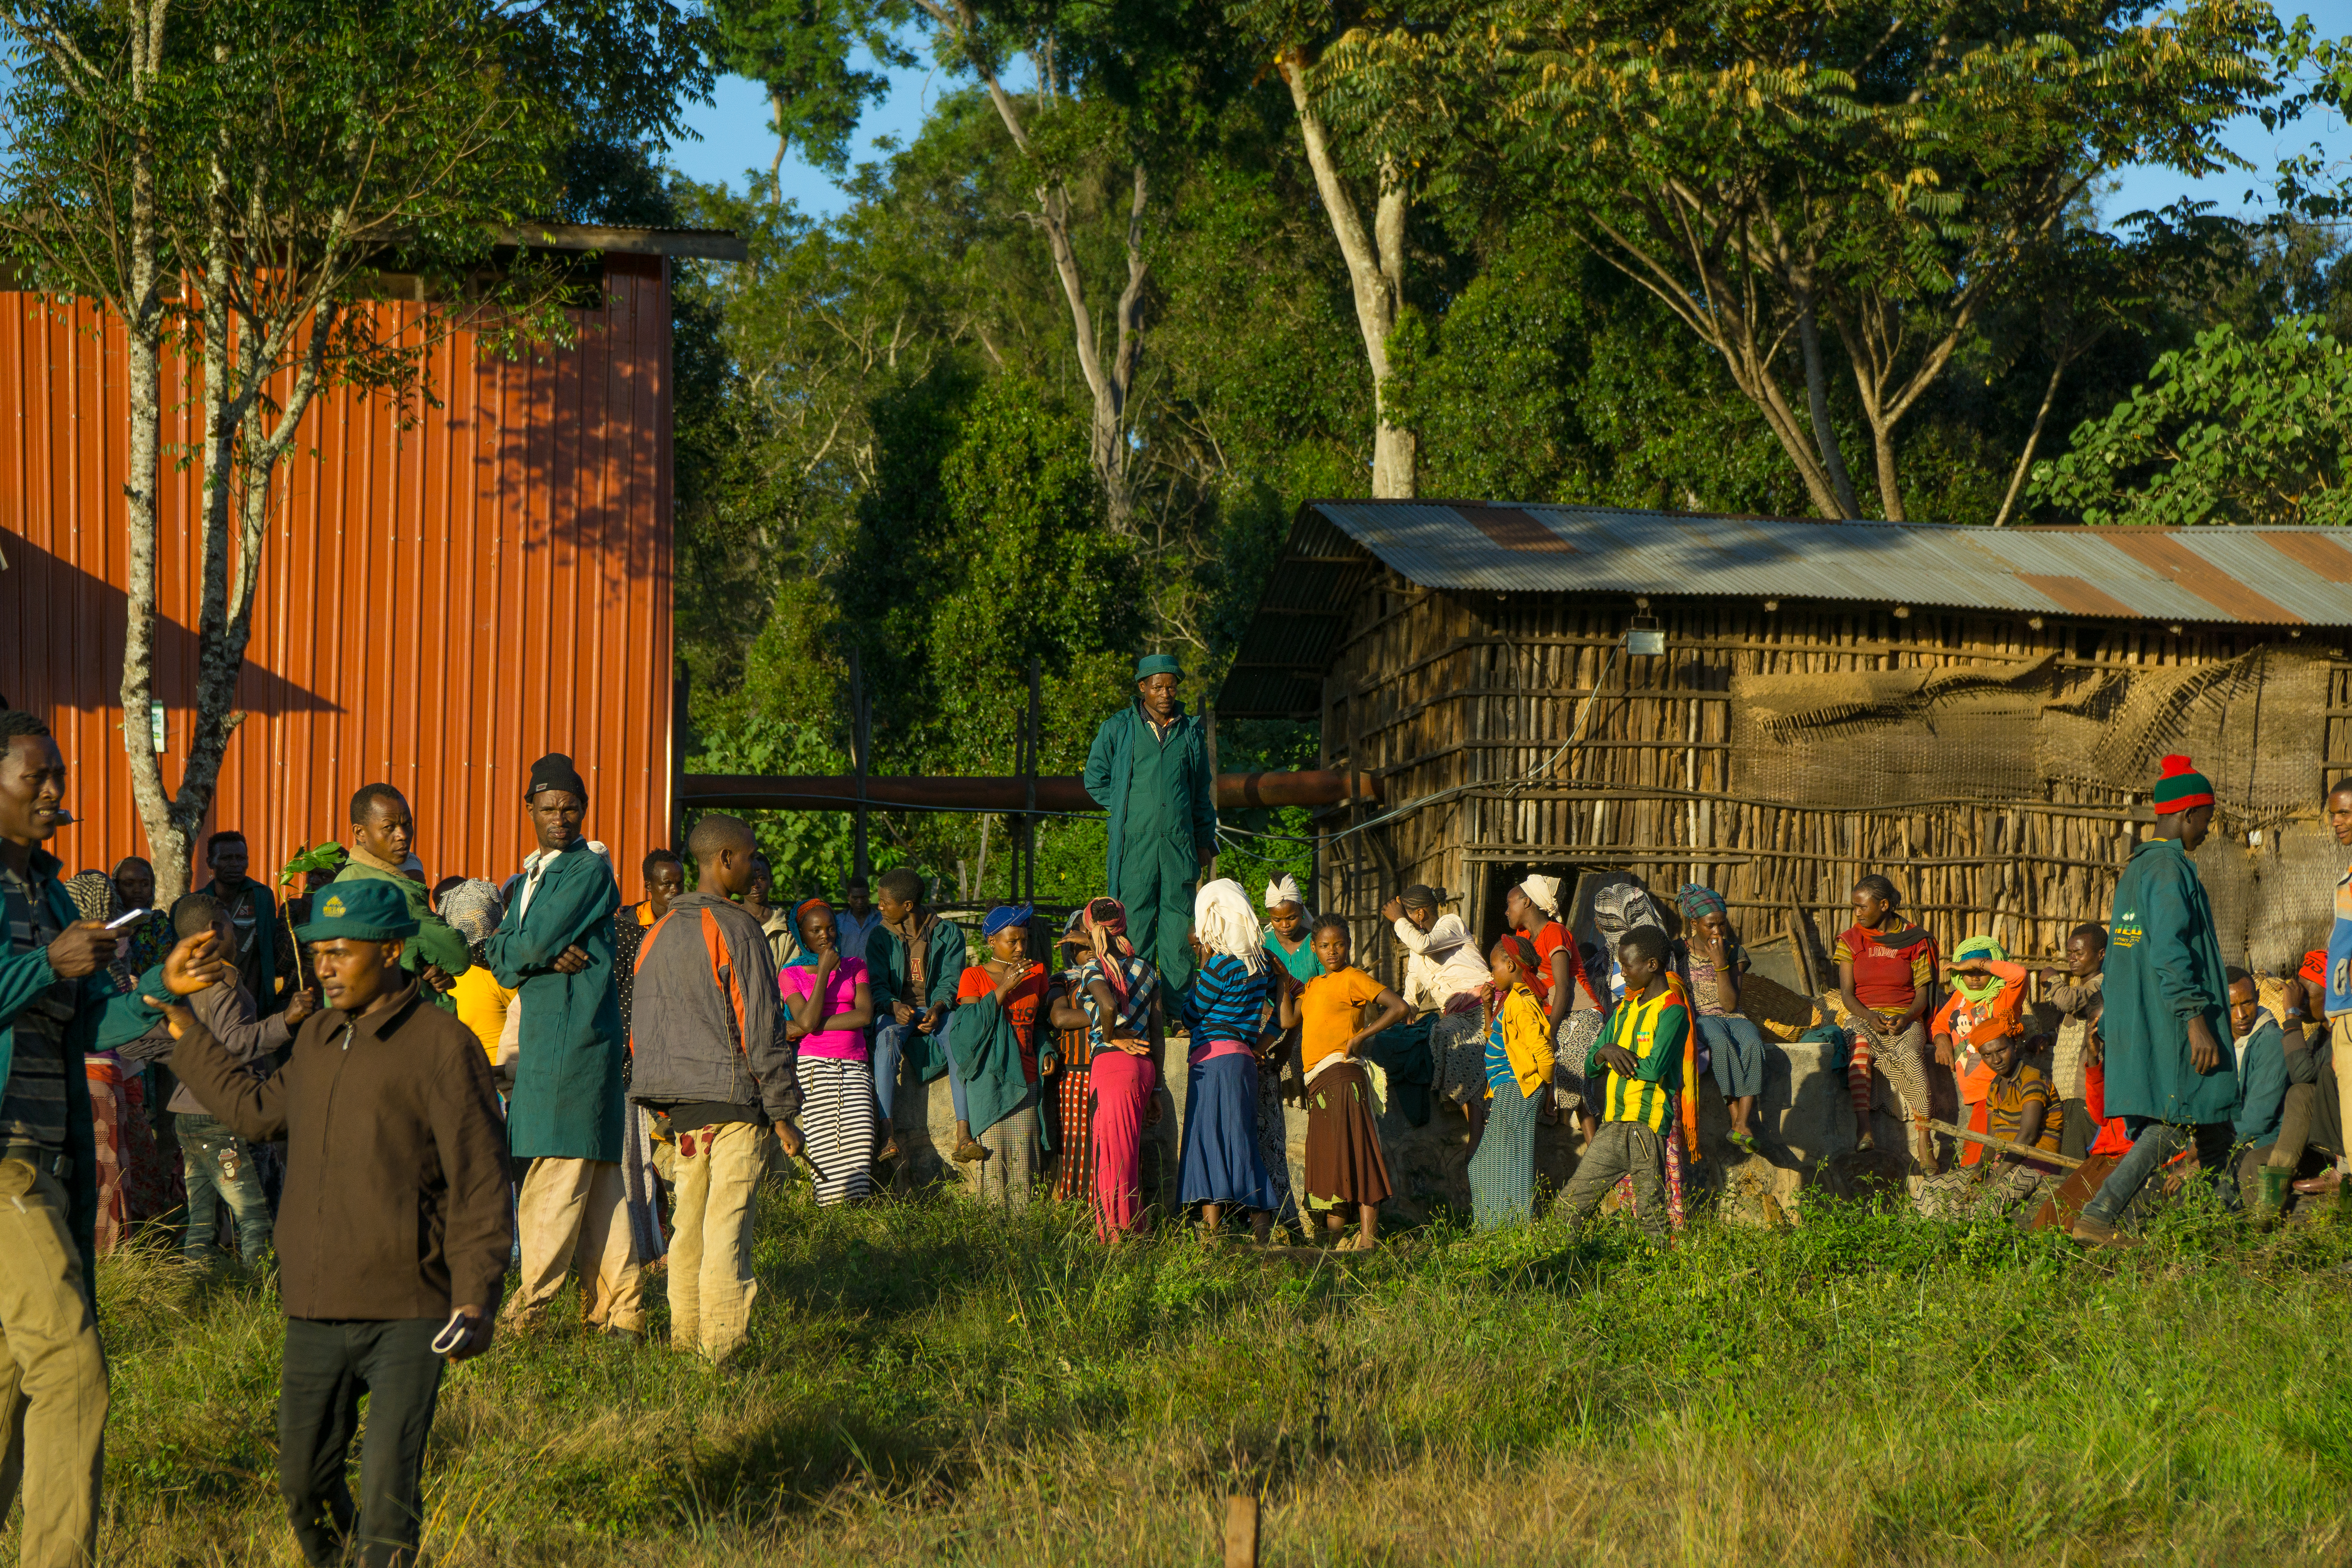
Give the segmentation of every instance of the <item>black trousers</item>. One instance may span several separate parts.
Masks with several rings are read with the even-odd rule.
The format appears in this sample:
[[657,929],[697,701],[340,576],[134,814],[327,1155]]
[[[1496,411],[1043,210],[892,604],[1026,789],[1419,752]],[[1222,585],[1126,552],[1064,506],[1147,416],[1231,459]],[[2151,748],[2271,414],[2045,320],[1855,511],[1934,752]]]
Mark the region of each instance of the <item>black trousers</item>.
[[[278,1413],[280,1489],[305,1560],[318,1568],[344,1562],[347,1542],[356,1561],[372,1568],[413,1563],[422,1521],[421,1489],[423,1460],[445,1363],[430,1347],[446,1320],[330,1321],[288,1320]],[[365,1441],[361,1461],[361,1499],[356,1508],[346,1475],[348,1457],[359,1427],[361,1395],[369,1395]]]

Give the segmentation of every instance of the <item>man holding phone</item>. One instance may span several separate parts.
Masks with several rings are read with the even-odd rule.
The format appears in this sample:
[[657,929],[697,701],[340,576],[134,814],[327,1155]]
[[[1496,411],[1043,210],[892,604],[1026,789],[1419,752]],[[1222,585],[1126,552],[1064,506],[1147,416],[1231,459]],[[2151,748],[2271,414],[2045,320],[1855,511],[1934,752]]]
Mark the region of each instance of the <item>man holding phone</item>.
[[[243,1139],[286,1139],[289,1168],[277,1234],[280,1299],[288,1318],[278,1409],[278,1483],[307,1562],[342,1563],[347,1544],[362,1565],[411,1562],[420,1533],[422,1466],[444,1364],[488,1349],[511,1243],[505,1137],[487,1059],[471,1030],[425,999],[400,960],[417,926],[398,889],[387,881],[358,881],[323,889],[299,936],[309,946],[327,1010],[303,1021],[286,1066],[265,1082],[254,1079],[184,1005],[168,1005],[175,1069],[216,1118]],[[355,1507],[345,1472],[364,1394],[368,1398],[362,1497]]]

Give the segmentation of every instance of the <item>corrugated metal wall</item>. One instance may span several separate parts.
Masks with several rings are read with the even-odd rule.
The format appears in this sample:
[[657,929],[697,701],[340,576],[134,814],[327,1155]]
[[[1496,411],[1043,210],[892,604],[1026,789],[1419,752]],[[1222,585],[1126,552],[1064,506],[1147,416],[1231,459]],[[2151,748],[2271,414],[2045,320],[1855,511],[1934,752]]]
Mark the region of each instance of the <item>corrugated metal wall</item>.
[[[670,317],[664,260],[620,256],[608,260],[604,310],[575,311],[577,346],[514,362],[483,354],[470,333],[435,350],[428,377],[434,400],[404,431],[389,405],[340,390],[317,400],[279,479],[238,701],[247,716],[232,739],[209,828],[236,826],[251,839],[257,876],[304,845],[347,835],[348,796],[363,783],[391,781],[412,800],[427,875],[507,876],[531,845],[519,803],[529,763],[549,750],[571,752],[592,789],[588,829],[609,846],[633,896],[638,859],[667,837],[672,770]],[[117,730],[125,610],[127,401],[121,333],[87,308],[0,293],[0,694],[48,718],[73,771],[68,802],[79,819],[53,845],[70,870],[146,851]],[[171,468],[196,434],[190,388],[168,385],[158,695],[167,703],[166,786],[176,789],[187,754],[195,685],[197,473]]]

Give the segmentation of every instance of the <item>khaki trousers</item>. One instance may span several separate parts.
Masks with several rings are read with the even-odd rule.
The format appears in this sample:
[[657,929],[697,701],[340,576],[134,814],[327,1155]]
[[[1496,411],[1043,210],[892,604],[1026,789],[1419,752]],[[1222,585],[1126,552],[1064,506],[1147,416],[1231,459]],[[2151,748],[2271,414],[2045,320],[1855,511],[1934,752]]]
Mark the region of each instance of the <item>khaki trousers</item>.
[[25,1160],[0,1160],[0,1334],[5,1337],[0,1358],[0,1521],[22,1491],[24,1509],[18,1560],[23,1568],[79,1568],[94,1562],[108,1392],[107,1373],[98,1327],[68,1221],[70,1200],[60,1181]]
[[571,1273],[576,1272],[582,1280],[583,1321],[593,1326],[637,1332],[643,1329],[640,1269],[635,1257],[623,1175],[618,1163],[543,1157],[533,1162],[522,1184],[517,1211],[521,1249],[521,1283],[508,1311],[515,1321],[526,1322],[541,1315]]
[[673,1348],[697,1351],[715,1363],[734,1352],[747,1338],[751,1307],[758,1289],[752,1268],[752,1246],[758,1186],[772,1135],[750,1122],[719,1123],[677,1135],[672,1237],[667,1268]]

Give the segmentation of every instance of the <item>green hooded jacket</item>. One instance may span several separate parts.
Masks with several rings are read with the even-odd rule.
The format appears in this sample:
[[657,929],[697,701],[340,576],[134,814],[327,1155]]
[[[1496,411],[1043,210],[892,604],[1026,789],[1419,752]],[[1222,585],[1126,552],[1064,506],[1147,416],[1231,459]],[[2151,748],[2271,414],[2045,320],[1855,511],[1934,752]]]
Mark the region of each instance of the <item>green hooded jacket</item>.
[[[2212,912],[2194,864],[2176,840],[2154,839],[2137,845],[2116,887],[2103,980],[2106,1115],[2144,1118],[2179,1124],[2224,1122],[2234,1120],[2241,1099],[2240,1080],[2234,1068],[2224,968]],[[2201,1015],[2220,1047],[2217,1069],[2200,1076],[2191,1067],[2187,1022]]]

